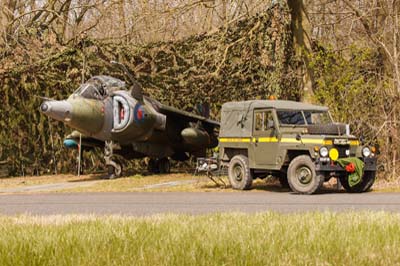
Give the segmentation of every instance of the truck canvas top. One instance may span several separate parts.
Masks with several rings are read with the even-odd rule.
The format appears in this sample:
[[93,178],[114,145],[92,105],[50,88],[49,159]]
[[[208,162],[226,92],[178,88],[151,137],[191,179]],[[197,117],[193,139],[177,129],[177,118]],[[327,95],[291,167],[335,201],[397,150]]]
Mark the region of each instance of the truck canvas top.
[[252,133],[252,110],[257,109],[269,109],[292,110],[317,111],[324,112],[328,111],[327,107],[292,101],[280,100],[250,100],[252,101],[232,102],[228,102],[222,105],[221,116],[221,122],[220,137],[249,137]]

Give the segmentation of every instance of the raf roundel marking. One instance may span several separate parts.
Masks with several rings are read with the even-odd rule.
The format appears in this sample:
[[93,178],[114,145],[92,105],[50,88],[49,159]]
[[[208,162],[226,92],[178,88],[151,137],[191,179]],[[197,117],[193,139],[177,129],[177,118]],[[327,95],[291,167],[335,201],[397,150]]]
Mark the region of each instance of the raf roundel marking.
[[144,119],[144,113],[143,106],[139,104],[137,104],[134,109],[134,118],[135,122],[141,123]]

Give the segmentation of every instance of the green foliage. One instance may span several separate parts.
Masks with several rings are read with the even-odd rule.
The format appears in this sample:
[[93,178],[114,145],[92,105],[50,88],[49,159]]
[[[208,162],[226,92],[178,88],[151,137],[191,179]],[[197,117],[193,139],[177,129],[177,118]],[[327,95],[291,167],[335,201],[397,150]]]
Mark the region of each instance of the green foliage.
[[50,121],[37,111],[42,100],[34,96],[44,96],[57,99],[66,98],[82,81],[82,77],[88,78],[93,75],[104,74],[124,78],[121,72],[109,65],[109,60],[117,60],[127,65],[135,74],[147,94],[167,104],[192,112],[198,101],[210,102],[212,115],[217,118],[220,105],[225,101],[265,98],[272,93],[281,98],[299,99],[301,94],[299,90],[300,79],[296,74],[299,63],[294,56],[290,26],[290,13],[285,5],[277,5],[256,16],[242,20],[213,34],[194,36],[181,41],[157,43],[142,47],[111,44],[85,39],[73,46],[63,47],[48,41],[43,36],[39,41],[36,36],[26,36],[16,47],[0,49],[0,53],[4,55],[0,62],[0,97],[2,101],[0,116],[0,140],[1,150],[0,159],[8,159],[12,173],[16,175],[48,172],[72,170],[75,164],[73,153],[66,151],[62,146],[63,138],[69,130],[60,123]]
[[174,215],[165,215],[143,218],[64,216],[30,217],[0,217],[0,265],[7,265],[396,265],[400,260],[399,245],[400,223],[399,214],[363,212],[340,213],[318,212],[320,213],[285,214],[269,213],[248,215],[242,214],[216,214],[200,216]]
[[378,52],[372,49],[362,49],[354,46],[349,48],[345,55],[339,53],[330,48],[324,48],[320,47],[310,56],[311,66],[314,72],[316,85],[314,90],[316,101],[325,105],[329,106],[332,113],[335,119],[340,122],[349,123],[355,135],[364,135],[369,142],[377,142],[376,131],[371,130],[371,127],[378,125],[381,121],[378,115],[381,110],[384,99],[384,95],[378,86],[381,79],[381,59]]

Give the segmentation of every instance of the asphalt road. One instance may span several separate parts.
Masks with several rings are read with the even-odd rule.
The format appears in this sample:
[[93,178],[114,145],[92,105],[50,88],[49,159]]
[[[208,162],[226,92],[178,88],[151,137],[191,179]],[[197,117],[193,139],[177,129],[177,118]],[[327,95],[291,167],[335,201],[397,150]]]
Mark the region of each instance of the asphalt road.
[[140,216],[161,213],[200,214],[218,212],[228,212],[232,211],[253,213],[269,211],[290,212],[321,211],[330,210],[334,211],[357,210],[387,211],[400,212],[400,193],[369,193],[359,194],[331,193],[315,195],[298,195],[280,192],[238,192],[232,193],[210,192],[199,193],[181,192],[162,192],[158,193],[144,192],[136,192],[132,193],[79,193],[67,194],[61,193],[55,194],[13,194],[0,196],[0,214],[7,215],[21,214],[26,213],[36,215],[67,214],[116,214]]

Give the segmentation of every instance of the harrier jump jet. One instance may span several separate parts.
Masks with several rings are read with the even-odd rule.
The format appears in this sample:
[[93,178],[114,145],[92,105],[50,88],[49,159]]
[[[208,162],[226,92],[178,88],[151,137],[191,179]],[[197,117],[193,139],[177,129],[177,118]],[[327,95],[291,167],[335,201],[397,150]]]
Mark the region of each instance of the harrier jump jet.
[[104,156],[106,165],[108,169],[109,178],[120,177],[122,170],[121,164],[115,160],[115,154],[119,154],[126,159],[131,159],[149,157],[149,170],[156,173],[166,173],[170,171],[170,162],[169,158],[180,161],[188,160],[190,154],[203,154],[207,148],[212,148],[218,145],[215,127],[220,127],[218,122],[208,119],[206,115],[197,115],[168,106],[143,95],[141,86],[134,80],[133,75],[128,74],[132,85],[129,91],[125,82],[109,76],[94,76],[81,86],[65,100],[60,101],[52,100],[45,100],[40,107],[40,111],[44,114],[69,126],[79,132],[68,135],[63,144],[68,147],[77,147],[80,133],[82,134],[82,147],[104,147]]

